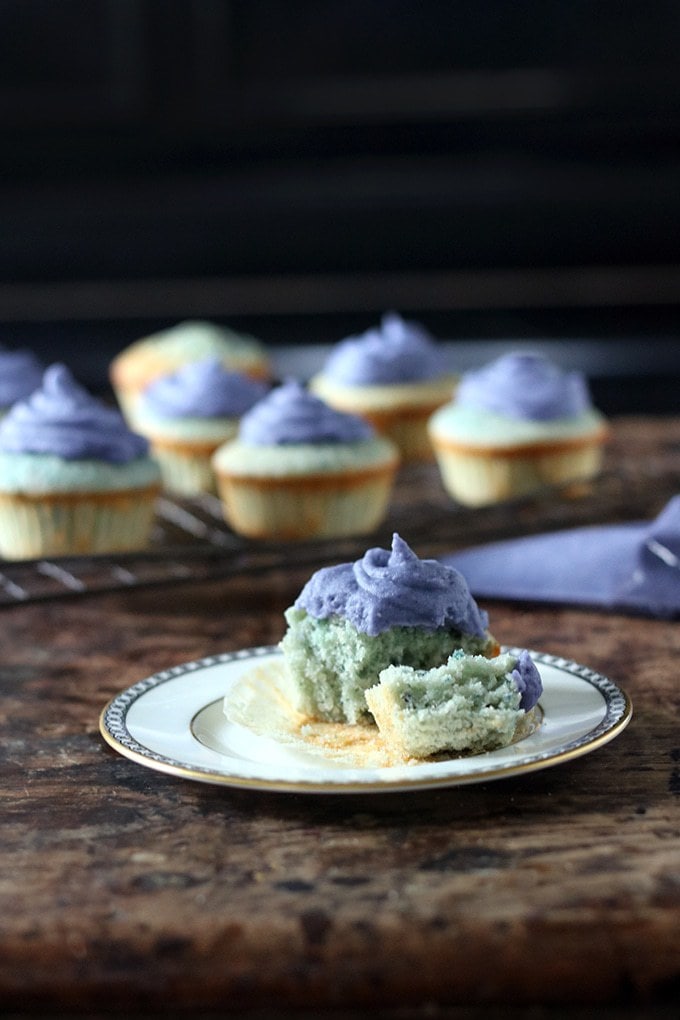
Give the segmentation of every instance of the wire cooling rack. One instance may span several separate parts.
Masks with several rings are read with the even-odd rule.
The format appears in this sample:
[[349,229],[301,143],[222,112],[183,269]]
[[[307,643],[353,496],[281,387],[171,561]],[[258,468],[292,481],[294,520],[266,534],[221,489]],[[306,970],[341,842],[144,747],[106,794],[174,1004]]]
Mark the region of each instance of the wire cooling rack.
[[661,463],[653,457],[606,472],[585,487],[546,490],[530,498],[473,509],[454,504],[444,491],[434,464],[408,466],[400,472],[387,519],[382,527],[368,536],[292,543],[253,541],[235,534],[225,522],[219,500],[211,496],[181,500],[163,496],[157,500],[155,520],[149,547],[142,552],[103,555],[0,561],[0,609],[29,602],[68,598],[120,590],[267,573],[290,566],[315,568],[324,564],[358,558],[369,545],[389,546],[393,532],[398,531],[421,557],[443,555],[458,548],[518,535],[598,523],[650,518],[658,512],[670,496],[680,491],[680,468],[675,459]]

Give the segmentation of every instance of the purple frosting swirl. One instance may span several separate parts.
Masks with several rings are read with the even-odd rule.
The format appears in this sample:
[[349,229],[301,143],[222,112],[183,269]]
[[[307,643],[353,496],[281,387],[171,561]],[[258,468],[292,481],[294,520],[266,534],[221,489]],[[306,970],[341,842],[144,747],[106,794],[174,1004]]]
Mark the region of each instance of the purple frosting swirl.
[[305,389],[301,383],[290,380],[273,390],[244,415],[240,423],[239,436],[244,442],[256,445],[279,445],[309,443],[337,443],[354,442],[369,439],[374,435],[372,427],[359,417],[332,409],[322,400]]
[[340,615],[361,632],[374,636],[397,626],[417,627],[430,631],[443,628],[483,637],[488,625],[488,615],[479,609],[471,595],[465,578],[457,570],[430,559],[421,560],[398,535],[394,533],[391,551],[380,548],[370,548],[359,561],[321,569],[313,574],[294,604],[318,620]]
[[31,394],[41,383],[44,367],[37,357],[27,349],[10,350],[0,344],[0,407],[8,407],[16,401],[23,399]]
[[397,313],[387,313],[383,317],[379,328],[370,329],[362,335],[348,338],[338,344],[329,356],[324,366],[323,374],[341,383],[363,385],[390,384],[431,380],[445,373],[444,358],[442,352],[424,328],[417,323],[404,321]]
[[26,400],[16,403],[0,423],[0,450],[21,453],[52,454],[68,460],[95,459],[116,463],[126,463],[148,453],[148,444],[145,439],[129,430],[119,412],[109,408],[93,397],[75,381],[66,365],[55,363],[45,370],[41,387]]
[[516,352],[503,355],[482,368],[465,374],[460,381],[455,398],[457,404],[487,411],[511,418],[541,421],[575,417],[592,407],[586,380],[580,372],[565,372],[544,356],[534,352]]
[[520,708],[527,713],[538,701],[543,689],[542,681],[539,672],[528,651],[523,649],[520,653],[516,666],[511,675],[521,696]]
[[240,373],[228,370],[219,358],[210,358],[186,364],[171,374],[160,378],[149,386],[144,394],[144,406],[150,413],[161,417],[232,418],[240,417],[268,392],[268,386]]

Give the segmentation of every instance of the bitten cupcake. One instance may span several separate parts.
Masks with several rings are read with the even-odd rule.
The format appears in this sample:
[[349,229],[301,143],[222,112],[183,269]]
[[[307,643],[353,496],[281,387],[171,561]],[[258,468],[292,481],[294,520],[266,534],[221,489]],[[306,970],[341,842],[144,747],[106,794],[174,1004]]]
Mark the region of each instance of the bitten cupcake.
[[310,577],[292,606],[284,612],[287,628],[280,644],[281,658],[244,672],[225,694],[222,709],[229,720],[257,734],[356,768],[369,768],[416,763],[430,758],[480,754],[526,738],[541,726],[543,715],[538,702],[543,690],[541,675],[527,650],[502,650],[489,630],[488,615],[477,604],[462,573],[433,559],[421,559],[396,532],[390,549],[370,548],[358,560],[319,569]]
[[399,458],[395,444],[376,434],[364,419],[334,410],[296,381],[288,381],[271,392],[242,417],[237,438],[221,446],[213,456],[213,465],[226,519],[237,532],[256,538],[298,539],[343,536],[370,532],[384,519]]
[[591,478],[600,471],[603,446],[608,434],[606,420],[592,405],[586,381],[581,373],[564,371],[540,354],[529,352],[511,352],[462,377],[453,400],[436,411],[430,420],[429,431],[445,487],[452,497],[462,504],[477,506],[528,494],[547,486],[562,485]]
[[110,380],[122,411],[128,420],[135,424],[135,411],[140,394],[157,378],[173,372],[183,364],[212,357],[219,358],[227,369],[258,379],[268,379],[271,375],[271,365],[264,347],[255,337],[235,332],[227,327],[200,320],[188,320],[134,342],[115,357],[110,366]]
[[366,701],[393,760],[421,759],[435,755],[456,753],[477,754],[503,747],[529,732],[535,721],[529,718],[542,692],[542,682],[535,664],[525,649],[516,654],[507,651],[491,658],[456,650],[443,665],[424,670],[393,663],[380,672],[380,683],[365,691]]
[[0,343],[0,416],[1,418],[14,403],[27,397],[41,384],[44,367],[38,358],[29,349],[9,349]]
[[310,388],[332,406],[344,411],[360,415],[370,422],[376,430],[392,439],[399,448],[403,462],[431,459],[432,449],[427,430],[427,421],[435,409],[450,399],[456,378],[447,371],[443,351],[422,326],[405,320],[395,313],[389,313],[382,318],[380,326],[358,336],[348,338],[336,345],[322,369],[310,382]]
[[324,568],[314,573],[285,615],[288,627],[281,643],[286,668],[282,682],[284,693],[295,710],[311,718],[354,724],[372,722],[365,692],[379,683],[380,673],[392,664],[422,671],[442,666],[456,650],[472,656],[495,656],[500,648],[488,629],[488,615],[478,607],[461,573],[434,560],[421,560],[398,534],[393,535],[392,549],[370,548],[359,561]]
[[217,492],[211,462],[212,454],[223,443],[237,435],[239,418],[266,394],[269,388],[264,382],[227,370],[219,359],[212,358],[186,364],[170,375],[159,378],[146,389],[138,403],[136,429],[150,441],[153,455],[160,465],[164,486],[169,491],[188,496]]
[[9,559],[125,551],[143,547],[147,542],[160,483],[159,466],[149,457],[147,440],[129,430],[119,413],[92,397],[74,379],[65,365],[54,364],[45,371],[42,384],[27,400],[16,403],[0,423],[0,554]]

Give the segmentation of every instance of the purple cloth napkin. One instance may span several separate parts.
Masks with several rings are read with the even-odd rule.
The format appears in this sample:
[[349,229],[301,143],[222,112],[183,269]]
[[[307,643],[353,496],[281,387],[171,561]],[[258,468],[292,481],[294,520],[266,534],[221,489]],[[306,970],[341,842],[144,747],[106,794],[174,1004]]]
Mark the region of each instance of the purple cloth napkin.
[[654,521],[587,527],[496,542],[460,551],[442,559],[463,573],[475,597],[576,604],[628,611],[667,618],[680,614],[680,496],[674,496]]

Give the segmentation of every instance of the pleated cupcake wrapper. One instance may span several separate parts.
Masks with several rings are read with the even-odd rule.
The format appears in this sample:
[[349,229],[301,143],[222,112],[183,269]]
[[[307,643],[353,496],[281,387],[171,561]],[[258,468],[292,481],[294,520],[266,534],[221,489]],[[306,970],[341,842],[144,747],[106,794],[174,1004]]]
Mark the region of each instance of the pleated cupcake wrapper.
[[398,447],[402,463],[432,460],[434,456],[433,447],[428,431],[428,422],[434,411],[444,402],[442,398],[427,404],[418,404],[376,408],[366,407],[349,403],[345,404],[340,399],[336,399],[334,405],[340,410],[360,416],[371,424],[377,433],[393,441]]
[[529,494],[547,486],[563,485],[570,482],[577,482],[594,477],[600,469],[602,461],[602,440],[598,439],[576,444],[553,444],[549,446],[537,446],[524,450],[520,448],[505,450],[481,450],[460,449],[434,438],[433,444],[444,487],[455,500],[465,505],[479,506]]
[[258,478],[218,474],[217,483],[226,519],[237,532],[255,538],[274,538],[295,540],[346,536],[371,532],[385,518],[396,466],[390,466],[357,473],[280,478]]
[[209,443],[182,443],[152,439],[152,453],[160,468],[164,486],[168,491],[185,496],[195,496],[204,493],[216,494],[217,488],[211,459],[214,452],[227,437],[223,440]]
[[435,457],[427,426],[430,418],[438,403],[427,407],[411,407],[400,409],[362,412],[362,416],[371,424],[378,433],[392,440],[398,446],[403,463],[430,460]]
[[206,456],[183,454],[168,450],[154,450],[153,455],[160,467],[164,486],[169,492],[184,496],[195,496],[204,493],[214,494],[217,490],[211,463],[211,455]]
[[0,494],[0,555],[7,559],[18,559],[48,556],[91,554],[128,551],[142,548],[147,544],[153,519],[157,486],[148,488],[104,493],[72,493],[29,496],[29,495]]
[[398,446],[402,463],[433,460],[432,444],[428,432],[428,422],[434,412],[450,400],[458,380],[453,374],[441,379],[403,384],[370,384],[365,386],[336,384],[322,374],[310,380],[310,388],[331,406],[343,412],[354,414],[368,421],[378,433],[390,439]]

